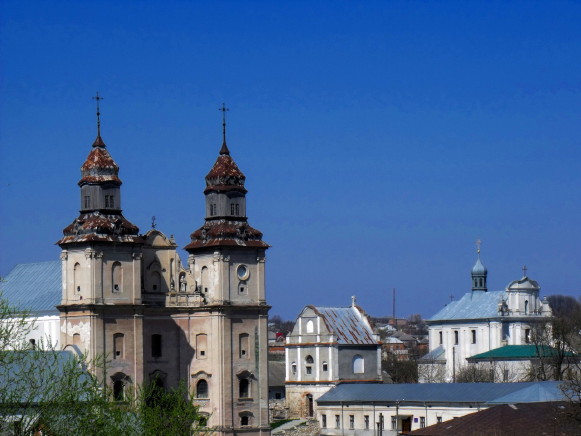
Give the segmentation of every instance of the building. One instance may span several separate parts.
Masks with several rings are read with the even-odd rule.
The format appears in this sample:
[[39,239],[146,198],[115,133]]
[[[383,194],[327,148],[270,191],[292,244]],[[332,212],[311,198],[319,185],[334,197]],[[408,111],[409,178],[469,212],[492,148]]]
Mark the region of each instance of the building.
[[41,344],[43,349],[60,350],[60,324],[59,311],[55,308],[60,302],[60,298],[62,286],[61,279],[61,261],[47,261],[16,265],[2,281],[0,288],[2,295],[12,306],[25,311],[29,320],[29,327],[25,327],[26,338],[29,342],[31,348]]
[[121,180],[118,167],[101,137],[99,120],[97,136],[81,169],[80,190],[80,214],[64,230],[58,244],[61,248],[62,299],[58,308],[60,315],[60,341],[62,345],[75,344],[90,357],[107,356],[107,363],[97,374],[112,390],[116,399],[123,399],[128,389],[148,381],[166,389],[186,381],[202,413],[208,415],[208,424],[218,434],[270,434],[268,411],[267,325],[268,308],[265,293],[265,252],[268,246],[262,239],[262,233],[247,224],[245,177],[232,158],[227,145],[224,124],[223,143],[215,163],[205,178],[206,215],[202,226],[191,234],[191,241],[185,248],[189,255],[186,266],[181,264],[175,240],[155,228],[144,234],[122,214]]
[[286,367],[286,396],[290,417],[315,417],[316,406],[315,402],[320,396],[339,383],[355,383],[372,382],[381,383],[381,343],[378,336],[374,333],[367,315],[355,302],[354,296],[350,307],[324,307],[306,306],[299,315],[291,334],[287,336],[285,353]]
[[[560,382],[550,381],[546,382],[512,383],[459,383],[421,384],[341,384],[335,387],[317,400],[317,416],[321,429],[321,435],[336,436],[393,436],[406,433],[442,422],[455,422],[455,419],[493,406],[505,404],[563,401],[564,397],[559,387]],[[452,431],[446,434],[457,434]]]
[[542,402],[540,403],[524,403],[499,405],[446,422],[437,424],[421,429],[413,431],[411,435],[422,436],[447,436],[452,434],[459,436],[494,435],[503,436],[519,436],[542,435],[565,436],[581,435],[581,429],[578,422],[571,418],[571,403],[561,402]]
[[572,352],[556,349],[547,345],[537,344],[530,344],[526,345],[508,345],[469,357],[466,361],[491,374],[494,382],[515,382],[533,379],[558,379],[555,373],[555,361],[563,359],[564,363],[570,371],[576,370],[575,363],[579,363],[579,357]]
[[[511,282],[504,291],[487,291],[487,271],[480,259],[480,249],[478,249],[478,258],[472,270],[472,290],[457,301],[452,301],[427,321],[429,332],[429,342],[430,352],[419,362],[420,381],[454,381],[456,372],[463,368],[467,363],[466,358],[506,345],[520,345],[529,343],[531,339],[531,326],[549,321],[552,313],[547,300],[539,298],[540,288],[538,283],[526,276],[526,266],[522,278]],[[446,370],[442,380],[427,380],[425,374],[433,372],[429,365],[445,363]],[[434,356],[438,359],[436,363]]]

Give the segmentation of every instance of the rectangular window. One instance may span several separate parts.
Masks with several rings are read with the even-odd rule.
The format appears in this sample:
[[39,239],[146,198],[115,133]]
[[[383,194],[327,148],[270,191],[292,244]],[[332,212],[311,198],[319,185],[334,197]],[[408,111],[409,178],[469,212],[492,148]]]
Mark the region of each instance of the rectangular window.
[[109,206],[109,196],[107,195],[105,195],[105,207],[108,208]]
[[340,415],[335,415],[335,427],[338,429],[340,429]]
[[235,211],[235,205],[233,204],[231,204],[231,215],[234,215]]
[[312,374],[312,367],[310,366],[306,366],[306,374]]
[[476,344],[476,330],[471,330],[472,340],[472,344]]
[[240,215],[239,206],[239,204],[236,204],[235,207],[235,215],[238,216]]
[[425,419],[425,417],[420,417],[420,428],[425,428],[426,424]]
[[321,427],[323,428],[327,428],[327,418],[325,414],[322,414],[321,417]]
[[84,208],[86,209],[90,208],[90,196],[84,196]]
[[442,417],[440,416],[441,417],[437,417],[437,423],[441,423],[442,421]]
[[369,430],[369,415],[364,415],[364,426],[366,430]]
[[439,335],[439,344],[442,345],[443,343],[443,334],[440,330]]
[[349,415],[349,427],[350,429],[354,429],[354,415]]
[[459,333],[458,331],[454,331],[454,342],[456,346],[459,342]]
[[158,334],[155,334],[151,336],[151,353],[152,357],[157,358],[162,356],[162,336]]
[[530,343],[530,329],[525,329],[525,343]]
[[391,419],[391,424],[392,430],[397,430],[397,418],[394,416],[392,416]]
[[115,206],[114,197],[115,196],[111,195],[109,197],[109,206],[110,208],[114,208]]

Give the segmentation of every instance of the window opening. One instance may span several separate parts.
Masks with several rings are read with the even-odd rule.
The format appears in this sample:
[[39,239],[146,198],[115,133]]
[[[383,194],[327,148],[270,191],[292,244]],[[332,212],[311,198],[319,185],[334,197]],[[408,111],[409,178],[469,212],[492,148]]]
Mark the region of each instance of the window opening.
[[89,209],[90,207],[90,196],[84,196],[84,207],[85,209]]
[[321,417],[322,421],[321,422],[321,427],[323,428],[327,428],[327,418],[325,414],[322,414]]
[[295,362],[294,361],[291,365],[291,370],[293,374],[296,374],[297,370],[297,366]]
[[249,334],[245,333],[241,333],[239,337],[239,357],[242,358],[248,358],[249,335]]
[[151,336],[151,351],[152,357],[157,358],[161,357],[162,355],[162,336],[159,334],[155,334]]
[[530,343],[530,329],[526,328],[528,329],[525,329],[525,343]]
[[369,430],[369,415],[364,415],[364,426],[365,430]]
[[249,424],[249,417],[247,416],[242,416],[241,419],[241,426],[248,426]]
[[458,331],[454,331],[454,342],[456,346],[459,342],[459,333]]
[[249,398],[250,396],[250,384],[248,378],[244,378],[240,380],[239,385],[239,397],[242,398]]
[[425,417],[420,417],[420,428],[425,428],[426,424],[425,421]]
[[354,429],[354,415],[349,415],[349,427],[350,429]]
[[208,384],[206,380],[202,379],[203,380],[199,380],[196,386],[196,398],[208,398],[209,396]]
[[322,367],[323,372],[327,372],[328,370],[328,366],[327,362],[323,362]]
[[115,380],[113,384],[113,396],[115,401],[123,401],[124,399],[124,384],[122,380]]
[[353,367],[353,373],[356,374],[360,374],[364,373],[364,358],[360,355],[355,355],[353,358],[353,363],[352,361]]
[[443,334],[440,330],[439,335],[439,344],[442,345],[443,343]]
[[471,330],[472,340],[472,344],[476,344],[476,330]]
[[335,426],[338,430],[340,427],[340,415],[335,415]]

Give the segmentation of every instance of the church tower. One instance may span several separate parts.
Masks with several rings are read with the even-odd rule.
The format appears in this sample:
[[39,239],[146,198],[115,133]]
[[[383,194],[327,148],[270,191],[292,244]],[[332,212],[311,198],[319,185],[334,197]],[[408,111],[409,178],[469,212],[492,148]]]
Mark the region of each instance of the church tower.
[[99,97],[97,93],[97,135],[86,160],[81,167],[80,192],[80,215],[63,230],[63,237],[56,243],[61,247],[62,273],[62,300],[59,308],[61,321],[61,344],[75,344],[90,358],[105,357],[112,362],[98,369],[98,376],[113,388],[116,381],[119,389],[128,383],[141,382],[142,378],[138,363],[141,359],[138,349],[141,345],[141,316],[133,308],[141,303],[141,256],[143,241],[138,228],[123,216],[121,208],[121,183],[118,166],[109,153],[100,133]]
[[478,291],[487,292],[487,271],[486,267],[482,263],[480,257],[480,246],[481,242],[477,240],[477,260],[471,272],[472,284],[472,292]]
[[205,303],[204,309],[210,311],[206,335],[202,338],[203,349],[198,345],[196,351],[196,359],[200,359],[192,378],[195,385],[198,378],[209,391],[209,397],[212,404],[210,423],[223,434],[270,434],[268,411],[267,321],[269,307],[265,298],[265,251],[269,246],[262,239],[262,233],[249,225],[246,213],[246,200],[245,177],[231,156],[226,142],[224,121],[223,143],[217,159],[206,178],[205,198],[206,208],[205,224],[191,235],[191,241],[185,248],[189,254],[188,262],[189,270],[196,283],[196,288]]

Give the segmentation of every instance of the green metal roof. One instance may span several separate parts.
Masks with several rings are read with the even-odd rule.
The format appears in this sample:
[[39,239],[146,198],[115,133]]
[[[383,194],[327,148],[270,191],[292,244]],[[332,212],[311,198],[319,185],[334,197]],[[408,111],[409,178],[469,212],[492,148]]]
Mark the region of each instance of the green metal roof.
[[[551,357],[557,354],[558,350],[545,345],[538,345],[531,344],[527,345],[508,345],[475,355],[467,358],[468,361],[485,360],[525,359],[531,359],[543,357]],[[565,356],[573,358],[574,354],[566,351]]]

